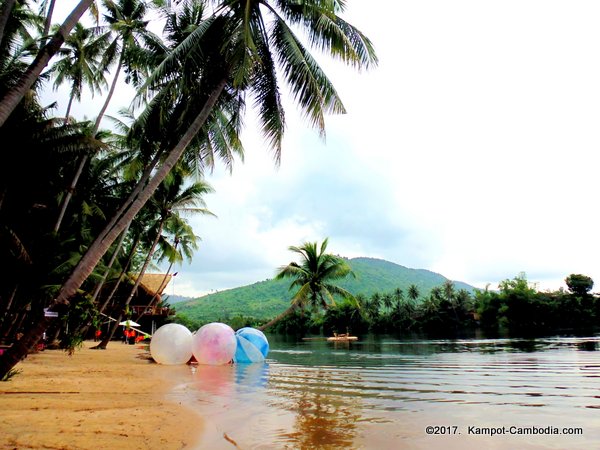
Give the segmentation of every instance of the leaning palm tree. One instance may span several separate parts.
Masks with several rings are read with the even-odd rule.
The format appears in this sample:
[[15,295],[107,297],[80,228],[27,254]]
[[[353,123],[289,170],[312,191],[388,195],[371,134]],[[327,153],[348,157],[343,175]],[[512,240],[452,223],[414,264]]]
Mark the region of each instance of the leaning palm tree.
[[4,31],[9,20],[13,10],[18,1],[14,0],[5,0],[0,7],[0,43],[2,42],[4,35]]
[[[69,302],[111,245],[151,197],[153,193],[176,165],[188,147],[193,144],[208,120],[234,99],[239,99],[239,107],[243,108],[245,94],[252,96],[259,117],[261,130],[279,162],[285,123],[279,83],[282,79],[291,90],[291,96],[311,123],[324,135],[324,116],[328,113],[343,113],[345,109],[332,83],[294,30],[304,31],[312,47],[357,69],[367,68],[378,63],[371,42],[357,29],[339,16],[346,6],[342,1],[307,0],[300,3],[295,0],[260,0],[249,2],[238,0],[215,1],[209,2],[215,5],[206,20],[191,33],[164,61],[146,83],[147,91],[156,91],[165,114],[158,114],[159,119],[173,111],[180,112],[173,135],[169,136],[168,149],[163,146],[164,157],[150,179],[141,181],[139,192],[127,200],[127,206],[105,228],[90,246],[49,306],[53,308]],[[12,368],[40,338],[50,320],[42,317],[0,361],[0,377]],[[148,129],[163,126],[160,121],[149,124]],[[0,126],[3,116],[0,102]]]
[[[213,191],[211,186],[202,181],[198,181],[188,186],[185,185],[185,176],[179,171],[174,171],[165,181],[156,192],[149,206],[158,213],[155,225],[155,237],[148,251],[147,256],[137,276],[128,296],[122,305],[123,311],[127,308],[134,297],[162,237],[163,230],[169,221],[178,220],[177,211],[214,216],[206,207],[203,196]],[[124,313],[120,312],[119,316],[103,340],[97,347],[104,349],[118,328]]]
[[[332,84],[287,23],[298,24],[308,32],[311,42],[350,65],[361,68],[377,63],[371,44],[365,36],[337,15],[343,8],[339,3],[308,2],[301,7],[292,1],[278,2],[274,5],[264,0],[251,5],[252,12],[248,15],[240,11],[238,2],[225,2],[173,52],[149,80],[147,85],[167,86],[168,94],[161,92],[167,104],[185,105],[177,124],[181,134],[150,180],[141,181],[144,186],[136,196],[127,200],[127,208],[116,221],[110,223],[91,246],[57,296],[56,303],[65,303],[81,285],[95,265],[133,217],[140,210],[196,137],[217,106],[218,112],[224,101],[238,91],[238,96],[248,91],[254,93],[265,138],[275,149],[276,160],[279,158],[284,127],[283,113],[277,81],[275,60],[280,61],[281,74],[291,87],[293,97],[314,125],[324,134],[324,113],[329,112],[344,112],[343,106]],[[260,5],[266,6],[266,11],[275,12],[274,23],[268,27]],[[185,75],[177,77],[177,70],[184,61],[187,65]],[[193,71],[193,64],[206,64]],[[190,77],[195,72],[199,78]],[[257,35],[249,35],[252,29]],[[265,32],[271,27],[272,34]]]
[[299,247],[291,246],[289,250],[300,255],[300,263],[292,262],[285,266],[281,267],[276,275],[276,279],[294,278],[289,290],[298,289],[291,299],[291,307],[259,329],[263,330],[273,325],[297,309],[309,308],[314,309],[327,308],[331,305],[335,305],[334,294],[353,300],[357,303],[352,294],[340,287],[332,283],[333,282],[354,274],[345,260],[339,257],[326,253],[328,242],[327,237],[319,247],[317,243],[308,242]]
[[162,238],[159,242],[160,254],[157,259],[159,262],[167,260],[169,265],[158,288],[148,304],[135,320],[137,323],[145,313],[158,303],[160,296],[169,281],[172,269],[175,263],[181,264],[185,258],[189,262],[191,262],[194,250],[198,248],[197,242],[200,238],[194,234],[192,227],[176,212],[165,225],[165,231],[168,237]]
[[10,88],[4,94],[0,99],[0,126],[1,128],[20,102],[37,80],[44,69],[48,64],[52,57],[57,53],[72,29],[76,24],[84,13],[92,4],[93,0],[81,0],[63,22],[51,38],[37,53],[35,58]]
[[[95,135],[113,96],[121,70],[125,67],[129,74],[126,81],[134,74],[138,76],[140,69],[145,72],[147,68],[147,59],[139,56],[143,47],[162,48],[162,44],[160,38],[147,30],[148,21],[144,19],[148,11],[146,5],[142,0],[121,0],[117,3],[110,0],[104,0],[104,5],[107,11],[104,17],[109,26],[98,28],[102,31],[107,31],[99,38],[106,48],[101,62],[98,66],[100,73],[96,76],[102,76],[102,72],[112,65],[117,61],[115,72],[108,94],[94,124],[92,135]],[[59,229],[64,215],[71,199],[71,195],[78,183],[79,178],[89,158],[85,156],[80,159],[72,180],[62,202],[58,219],[55,228],[55,232]],[[112,42],[108,40],[112,35]]]
[[148,11],[146,3],[141,0],[104,0],[103,4],[107,12],[103,16],[108,26],[100,27],[102,31],[107,30],[105,37],[113,36],[107,48],[104,57],[103,64],[105,68],[115,65],[113,81],[103,106],[96,120],[96,130],[98,128],[112,97],[122,69],[127,69],[126,81],[139,82],[140,73],[145,73],[148,68],[148,59],[144,57],[146,53],[141,50],[147,47],[162,49],[162,42],[160,38],[147,29],[148,21],[146,17]]

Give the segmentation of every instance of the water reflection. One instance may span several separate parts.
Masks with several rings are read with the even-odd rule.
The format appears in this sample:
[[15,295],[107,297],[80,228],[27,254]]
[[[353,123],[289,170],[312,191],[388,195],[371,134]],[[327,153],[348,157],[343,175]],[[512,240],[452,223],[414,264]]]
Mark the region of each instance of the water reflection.
[[312,373],[310,382],[300,384],[297,389],[282,389],[276,399],[271,402],[273,406],[286,409],[295,415],[293,429],[289,432],[281,433],[280,440],[295,448],[312,449],[327,446],[335,448],[347,448],[352,447],[355,437],[357,424],[360,418],[361,401],[360,397],[340,396],[328,388],[335,380],[335,374],[327,370],[321,368]]
[[198,364],[195,369],[194,378],[194,387],[199,391],[205,392],[210,394],[223,396],[231,394],[235,385],[234,371],[231,365],[208,365]]
[[267,384],[269,376],[269,365],[266,363],[254,363],[252,364],[235,364],[234,366],[236,378],[236,386],[240,389],[244,390],[250,388],[265,388]]
[[596,351],[598,348],[598,342],[594,341],[586,341],[588,340],[577,343],[577,346],[578,350],[585,351]]
[[266,363],[249,364],[205,365],[199,364],[194,367],[193,371],[194,387],[199,391],[221,396],[229,395],[234,392],[244,392],[266,387],[269,376],[269,365]]
[[[213,441],[202,448],[228,448],[222,437],[228,435],[242,448],[374,448],[368,443],[378,441],[378,447],[393,447],[398,438],[413,443],[426,438],[421,426],[436,420],[457,425],[516,425],[539,424],[562,426],[580,426],[585,429],[585,435],[569,442],[570,449],[600,441],[594,414],[600,407],[598,392],[600,373],[599,337],[549,337],[541,339],[513,339],[399,340],[392,337],[370,337],[342,346],[322,341],[282,341],[270,336],[271,349],[267,363],[229,366],[198,366],[194,384],[196,390],[203,393],[195,407],[214,424]],[[556,439],[543,443],[545,448],[565,448],[567,441]],[[510,448],[518,447],[521,441],[513,440]],[[418,445],[428,448],[427,442]]]
[[[307,371],[281,367],[270,381],[271,394],[269,404],[276,409],[285,410],[295,415],[292,430],[280,433],[278,438],[293,448],[323,448],[323,446],[332,446],[336,448],[345,448],[351,445],[355,437],[357,424],[361,418],[362,399],[358,397],[340,395],[333,386],[343,386],[352,380],[344,379],[347,375],[325,368],[317,368]],[[360,378],[352,381],[360,382]]]

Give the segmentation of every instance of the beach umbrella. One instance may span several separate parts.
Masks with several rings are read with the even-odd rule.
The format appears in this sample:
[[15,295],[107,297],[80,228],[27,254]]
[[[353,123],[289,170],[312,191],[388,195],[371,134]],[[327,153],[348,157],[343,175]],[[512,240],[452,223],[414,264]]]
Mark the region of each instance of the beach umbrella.
[[140,327],[141,325],[135,322],[130,320],[125,320],[127,321],[120,322],[119,325],[129,327]]

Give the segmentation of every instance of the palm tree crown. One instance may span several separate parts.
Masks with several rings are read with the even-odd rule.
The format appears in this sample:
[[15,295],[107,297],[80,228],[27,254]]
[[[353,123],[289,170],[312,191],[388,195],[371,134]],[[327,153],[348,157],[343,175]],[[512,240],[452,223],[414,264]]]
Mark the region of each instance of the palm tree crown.
[[71,85],[69,102],[65,116],[67,121],[73,100],[80,101],[84,85],[88,87],[91,93],[99,92],[107,86],[100,60],[107,43],[106,36],[95,37],[92,29],[86,28],[78,22],[71,34],[67,38],[63,46],[58,53],[61,57],[54,64],[50,70],[55,76],[55,88],[68,81]]
[[349,275],[355,276],[349,265],[342,258],[326,253],[328,239],[325,239],[319,248],[317,242],[308,242],[299,247],[291,246],[289,250],[299,254],[301,258],[301,263],[292,262],[278,270],[276,279],[294,278],[289,289],[299,288],[292,300],[292,304],[299,307],[309,306],[313,308],[326,307],[330,304],[335,304],[334,295],[340,295],[350,299],[354,299],[351,293],[336,285],[332,284],[333,281],[344,278]]

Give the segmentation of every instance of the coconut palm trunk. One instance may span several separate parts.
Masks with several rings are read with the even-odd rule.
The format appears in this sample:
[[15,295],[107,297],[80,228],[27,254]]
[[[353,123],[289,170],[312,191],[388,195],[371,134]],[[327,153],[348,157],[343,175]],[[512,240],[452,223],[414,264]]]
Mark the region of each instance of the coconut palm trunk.
[[124,58],[124,50],[120,56],[112,83],[109,92],[105,101],[96,119],[93,134],[95,134],[98,130],[103,117],[112,99],[123,64]]
[[126,236],[129,229],[129,224],[121,235],[121,236],[114,251],[103,275],[101,279],[98,283],[92,295],[92,301],[95,302],[104,284],[121,249],[124,240]]
[[49,4],[48,9],[44,23],[43,38],[45,41],[45,38],[48,34],[50,30],[52,19],[54,9],[55,5],[55,0],[50,0]]
[[138,290],[140,284],[151,261],[163,231],[164,219],[162,219],[159,225],[156,236],[149,251],[145,261],[127,298],[123,305],[118,317],[111,329],[100,343],[94,348],[105,349],[117,330],[123,317],[123,310],[128,307]]
[[0,45],[4,35],[4,31],[9,20],[13,9],[16,3],[16,0],[5,0],[2,5],[0,12]]
[[[121,235],[120,239],[101,279],[97,284],[92,295],[91,301],[95,303],[103,287],[115,261],[121,249],[124,239],[126,236],[129,229],[129,225]],[[91,318],[84,324],[79,327],[75,334],[85,336],[92,323]],[[97,313],[102,313],[108,302],[112,296],[110,296],[103,305],[102,308],[97,308]],[[124,272],[129,265],[134,252],[132,252],[129,260],[123,270]],[[123,274],[122,272],[116,285],[118,285]],[[137,242],[134,247],[134,251],[137,246]]]
[[[58,232],[76,186],[86,164],[89,159],[88,155],[84,155],[80,157],[78,166],[70,185],[65,194],[56,223],[54,227],[54,232]],[[106,111],[114,93],[119,74],[122,66],[124,57],[122,52],[112,84],[107,97],[96,119],[92,133],[94,137],[98,131],[101,121]],[[67,122],[73,99],[73,95],[69,102],[66,117]]]
[[[114,241],[151,197],[153,193],[177,163],[185,150],[193,140],[206,121],[225,87],[227,81],[224,77],[213,90],[207,99],[202,109],[178,143],[169,153],[164,162],[123,215],[116,221],[112,227],[106,227],[100,235],[90,246],[61,288],[53,302],[49,305],[50,309],[62,304],[69,304],[70,298],[74,296]],[[45,317],[35,322],[26,334],[24,345],[14,346],[2,355],[0,366],[0,379],[34,347],[40,340],[49,322]]]
[[297,309],[299,308],[297,304],[295,303],[294,303],[283,312],[265,324],[259,327],[258,326],[258,330],[263,331],[269,328],[275,324],[279,322],[291,314]]
[[130,253],[128,260],[126,264],[123,268],[113,288],[103,303],[98,310],[100,314],[104,312],[110,303],[117,291],[121,283],[125,277],[128,270],[130,266],[136,251],[139,243],[139,238],[133,247]]
[[33,85],[50,60],[58,51],[64,42],[67,36],[84,13],[90,6],[93,0],[81,0],[79,4],[72,11],[47,44],[39,51],[34,60],[23,74],[20,79],[0,100],[0,126],[3,126],[6,121],[23,98]]
[[[136,251],[137,247],[139,243],[139,238],[134,245],[131,250],[127,261],[116,280],[117,280],[103,303],[98,309],[97,311],[99,315],[103,314],[106,309],[111,302],[119,288],[121,283],[125,278],[127,271],[130,266]],[[92,323],[93,322],[89,321],[77,332],[81,336],[85,336],[87,333]]]
[[21,361],[38,342],[50,324],[53,319],[48,317],[42,316],[35,323],[31,330],[19,340],[15,341],[11,347],[4,353],[0,359],[0,379],[10,371],[17,363]]

